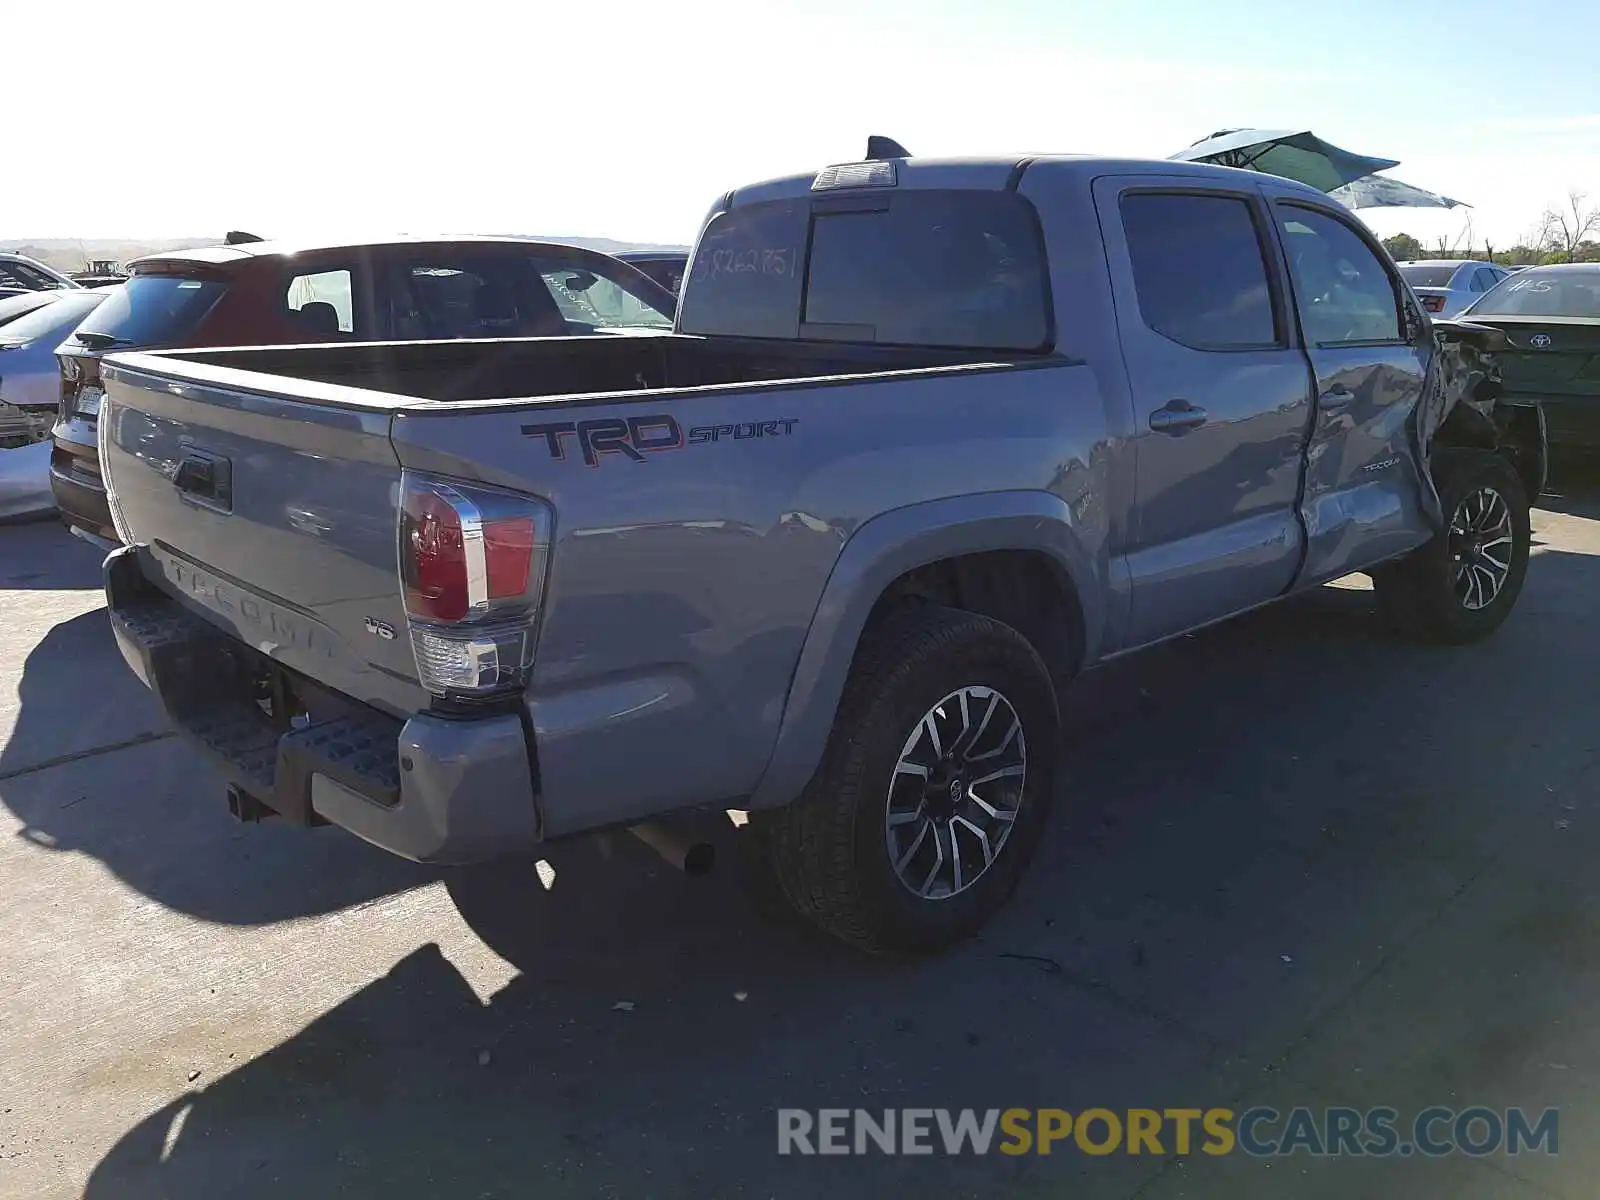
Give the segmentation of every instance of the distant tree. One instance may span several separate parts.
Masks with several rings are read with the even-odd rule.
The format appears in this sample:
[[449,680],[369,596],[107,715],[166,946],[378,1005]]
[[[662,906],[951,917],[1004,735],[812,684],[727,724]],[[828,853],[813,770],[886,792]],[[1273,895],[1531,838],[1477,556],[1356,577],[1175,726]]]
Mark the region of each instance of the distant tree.
[[1573,261],[1587,263],[1600,263],[1600,241],[1586,240],[1578,244]]
[[1577,262],[1579,248],[1595,234],[1600,233],[1600,206],[1590,205],[1586,193],[1574,191],[1568,194],[1566,206],[1548,208],[1541,219],[1540,234],[1540,246],[1558,262]]
[[1396,262],[1422,258],[1424,252],[1422,244],[1412,235],[1403,232],[1384,239],[1382,244]]

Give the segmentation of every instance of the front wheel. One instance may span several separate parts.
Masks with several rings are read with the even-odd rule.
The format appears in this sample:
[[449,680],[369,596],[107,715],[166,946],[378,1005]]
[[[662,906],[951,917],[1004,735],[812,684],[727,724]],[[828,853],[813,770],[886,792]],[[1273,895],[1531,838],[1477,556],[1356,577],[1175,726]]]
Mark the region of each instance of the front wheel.
[[1424,640],[1455,644],[1480,640],[1496,630],[1514,608],[1524,583],[1531,540],[1529,500],[1518,472],[1501,456],[1490,451],[1447,449],[1435,455],[1435,480],[1447,521],[1446,530],[1409,556],[1374,573],[1374,587],[1381,609],[1403,633]]
[[1049,674],[1031,644],[1011,627],[977,614],[935,607],[900,614],[867,635],[852,668],[821,766],[804,794],[789,807],[763,816],[765,842],[780,884],[795,909],[828,932],[875,954],[931,951],[971,934],[1009,898],[1041,838],[1052,796],[1059,731],[1058,709]]

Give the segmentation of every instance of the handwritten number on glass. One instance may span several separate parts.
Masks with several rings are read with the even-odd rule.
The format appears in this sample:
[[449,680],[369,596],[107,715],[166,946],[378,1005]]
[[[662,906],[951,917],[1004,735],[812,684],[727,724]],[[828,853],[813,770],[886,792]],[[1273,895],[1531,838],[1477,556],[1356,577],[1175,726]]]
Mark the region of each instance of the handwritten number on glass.
[[780,277],[788,275],[792,267],[792,250],[788,248],[710,249],[702,252],[697,259],[697,276],[715,279],[724,275],[736,275],[754,274]]

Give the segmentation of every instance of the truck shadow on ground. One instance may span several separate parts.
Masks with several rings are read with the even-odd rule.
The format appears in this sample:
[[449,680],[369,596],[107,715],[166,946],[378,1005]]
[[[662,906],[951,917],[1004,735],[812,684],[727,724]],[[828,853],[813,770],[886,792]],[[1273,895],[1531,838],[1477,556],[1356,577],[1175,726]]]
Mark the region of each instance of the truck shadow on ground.
[[[1572,670],[1574,654],[1596,655],[1590,617],[1600,557],[1546,550],[1535,559],[1522,608],[1493,640],[1464,650],[1409,646],[1377,631],[1368,592],[1334,589],[1177,642],[1081,679],[1067,707],[1069,762],[1051,835],[1016,899],[980,938],[936,959],[901,964],[865,960],[803,931],[763,923],[744,899],[737,869],[687,882],[624,838],[607,859],[593,841],[551,848],[555,884],[546,892],[528,868],[465,872],[448,879],[462,916],[522,974],[484,1004],[431,944],[270,1052],[147,1117],[102,1159],[87,1189],[91,1198],[322,1195],[341,1189],[396,1196],[835,1196],[1029,1194],[1073,1176],[1083,1194],[1128,1196],[1161,1165],[1150,1159],[778,1158],[777,1107],[1201,1105],[1234,1101],[1475,877],[1594,757],[1587,720],[1591,672]],[[739,858],[733,832],[722,834],[723,859]]]
[[29,519],[25,521],[0,521],[0,589],[12,590],[34,588],[56,590],[100,588],[103,553],[69,534],[53,514],[47,519]]
[[338,830],[303,831],[266,824],[243,828],[226,813],[224,786],[189,747],[169,735],[158,705],[123,662],[112,637],[103,607],[54,625],[28,654],[18,688],[20,706],[9,738],[0,739],[0,801],[23,825],[18,835],[42,853],[80,852],[98,860],[123,883],[169,908],[216,923],[254,925],[329,912],[429,882],[436,873],[377,851]]

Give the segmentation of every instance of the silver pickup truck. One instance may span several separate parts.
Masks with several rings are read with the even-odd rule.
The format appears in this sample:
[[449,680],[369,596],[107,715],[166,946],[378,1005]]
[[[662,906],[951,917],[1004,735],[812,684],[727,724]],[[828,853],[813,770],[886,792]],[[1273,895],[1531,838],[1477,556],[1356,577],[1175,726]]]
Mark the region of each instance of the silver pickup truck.
[[927,951],[971,932],[1007,899],[1045,830],[1055,790],[1060,689],[1095,664],[1359,571],[1371,574],[1383,612],[1420,637],[1466,643],[1496,629],[1521,591],[1544,455],[1540,412],[1497,405],[1492,333],[1429,321],[1367,229],[1322,193],[1266,175],[1177,163],[1044,156],[1025,160],[871,159],[739,189],[716,202],[696,242],[675,331],[635,337],[282,347],[110,355],[99,446],[122,547],[105,562],[110,618],[126,660],[224,774],[237,815],[339,825],[401,856],[440,863],[535,855],[542,841],[621,827],[658,834],[690,810],[742,810],[786,901],[830,932],[874,952]]

